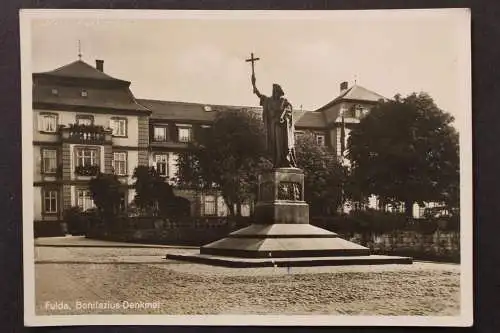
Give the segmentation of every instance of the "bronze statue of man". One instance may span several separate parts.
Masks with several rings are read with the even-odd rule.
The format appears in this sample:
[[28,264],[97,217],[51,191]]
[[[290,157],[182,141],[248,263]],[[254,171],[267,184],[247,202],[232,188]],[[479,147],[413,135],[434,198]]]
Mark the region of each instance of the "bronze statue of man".
[[274,167],[297,167],[294,144],[294,126],[292,110],[292,106],[284,96],[284,92],[279,84],[273,84],[272,96],[268,97],[260,93],[256,86],[256,80],[253,72],[251,78],[254,93],[260,98],[260,104],[263,108],[263,121],[266,129],[267,139],[267,147],[273,162]]

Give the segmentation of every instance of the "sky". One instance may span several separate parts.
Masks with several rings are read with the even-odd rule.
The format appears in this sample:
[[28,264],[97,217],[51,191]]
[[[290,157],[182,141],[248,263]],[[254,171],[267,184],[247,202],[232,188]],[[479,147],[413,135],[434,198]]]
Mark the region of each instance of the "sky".
[[104,71],[111,76],[133,82],[130,88],[137,98],[234,105],[258,106],[258,99],[252,93],[250,78],[251,68],[246,60],[252,51],[260,59],[255,66],[257,85],[262,93],[270,95],[272,83],[280,83],[293,107],[312,111],[334,99],[339,93],[339,83],[347,80],[350,86],[355,83],[389,98],[398,93],[403,95],[423,91],[431,95],[440,108],[457,117],[464,111],[463,100],[464,82],[469,78],[466,65],[470,52],[467,47],[468,16],[464,10],[441,11],[400,11],[260,12],[254,14],[238,12],[191,12],[187,14],[150,12],[146,15],[105,15],[101,12],[83,15],[45,15],[31,21],[31,71],[36,72],[50,71],[78,59],[78,41],[80,41],[82,60],[95,66],[95,59],[104,59]]

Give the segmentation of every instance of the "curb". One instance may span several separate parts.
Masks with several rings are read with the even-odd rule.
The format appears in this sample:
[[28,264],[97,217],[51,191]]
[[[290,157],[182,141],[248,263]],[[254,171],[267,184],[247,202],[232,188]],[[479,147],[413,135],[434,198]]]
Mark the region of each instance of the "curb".
[[134,261],[113,261],[97,262],[93,261],[63,260],[59,261],[55,260],[39,260],[35,261],[35,264],[77,264],[108,265],[120,265],[124,264],[128,265],[137,264],[174,264],[180,264],[177,262],[170,262],[163,259],[162,261],[140,261],[142,262]]
[[77,247],[86,248],[145,248],[168,249],[190,249],[194,250],[199,249],[199,247],[183,246],[178,246],[158,245],[136,244],[127,245],[121,244],[114,245],[94,244],[96,245],[90,244],[36,244],[35,242],[34,247],[64,247],[79,248]]

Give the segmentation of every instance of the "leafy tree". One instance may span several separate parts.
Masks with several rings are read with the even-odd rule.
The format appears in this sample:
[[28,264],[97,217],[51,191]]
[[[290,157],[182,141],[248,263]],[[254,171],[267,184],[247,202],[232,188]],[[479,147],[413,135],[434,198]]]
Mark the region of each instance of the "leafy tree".
[[241,204],[255,198],[258,176],[263,170],[272,167],[267,158],[265,144],[265,133],[259,117],[254,112],[243,110],[226,110],[218,113],[212,126],[205,134],[202,141],[193,145],[191,152],[180,155],[178,165],[179,169],[177,176],[179,185],[199,190],[212,189],[220,190],[231,215],[241,215]]
[[120,201],[123,192],[122,188],[123,186],[116,175],[100,173],[96,177],[90,180],[89,184],[89,188],[92,194],[93,201],[99,210],[104,216],[109,217],[116,215],[119,210]]
[[316,216],[333,214],[342,202],[342,187],[347,175],[345,168],[340,165],[335,155],[325,147],[317,145],[314,135],[310,132],[299,136],[296,145],[296,150],[298,167],[303,169],[305,178],[304,189],[305,200],[309,203],[311,215]]
[[135,184],[134,183],[136,194],[134,200],[135,204],[145,213],[155,215],[159,214],[169,216],[172,209],[172,204],[175,197],[173,191],[172,186],[166,182],[160,175],[155,168],[146,166],[138,166],[134,171],[133,178],[136,179]]
[[394,99],[375,106],[369,114],[361,120],[359,126],[353,129],[348,140],[348,157],[352,163],[352,183],[356,184],[358,195],[374,194],[387,203],[404,203],[406,216],[411,217],[414,202],[421,204],[425,201],[445,202],[452,207],[458,207],[459,169],[459,157],[458,134],[451,124],[455,118],[438,108],[430,96],[425,93],[414,93],[404,98],[396,94]]

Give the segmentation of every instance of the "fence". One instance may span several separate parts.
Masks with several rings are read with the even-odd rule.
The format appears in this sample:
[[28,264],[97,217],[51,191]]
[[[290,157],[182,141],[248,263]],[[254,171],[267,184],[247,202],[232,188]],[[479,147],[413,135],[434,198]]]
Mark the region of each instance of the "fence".
[[[177,245],[187,245],[200,246],[217,240],[226,236],[231,232],[251,224],[251,218],[241,218],[236,221],[218,217],[202,218],[189,218],[177,221],[172,221],[167,219],[148,217],[137,217],[123,220],[118,228],[111,229],[93,228],[87,233],[87,237],[119,241]],[[333,225],[318,225],[318,226],[338,233],[340,237],[352,241],[370,248],[373,254],[405,255],[424,260],[438,260],[456,262],[460,262],[460,233],[456,230],[442,230],[438,228],[434,230],[396,230],[381,232],[373,232],[366,229],[360,232],[341,230],[337,230]]]

